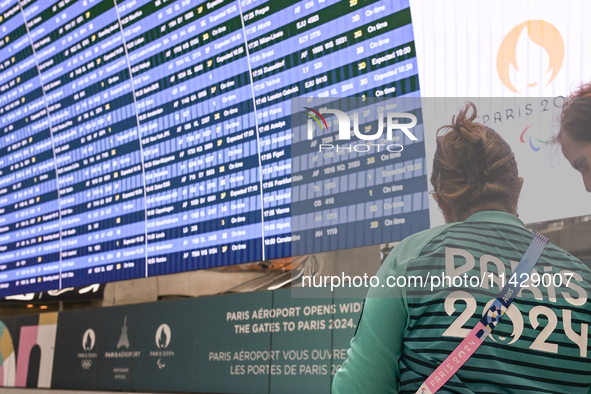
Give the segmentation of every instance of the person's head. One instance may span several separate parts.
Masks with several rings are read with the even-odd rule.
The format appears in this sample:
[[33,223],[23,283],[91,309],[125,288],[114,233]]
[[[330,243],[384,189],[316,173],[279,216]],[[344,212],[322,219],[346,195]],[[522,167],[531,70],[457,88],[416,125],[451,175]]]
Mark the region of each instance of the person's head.
[[497,210],[515,214],[518,200],[523,181],[518,175],[517,165],[511,148],[503,138],[492,129],[476,122],[477,113],[475,105],[469,102],[460,113],[452,118],[452,124],[443,126],[437,130],[437,146],[434,159],[431,180],[434,190],[434,196],[447,222],[463,221],[473,213],[488,210]]
[[565,102],[562,109],[560,124],[560,130],[557,139],[561,146],[563,153],[574,169],[580,172],[583,178],[584,184],[587,191],[591,193],[591,82],[580,86]]

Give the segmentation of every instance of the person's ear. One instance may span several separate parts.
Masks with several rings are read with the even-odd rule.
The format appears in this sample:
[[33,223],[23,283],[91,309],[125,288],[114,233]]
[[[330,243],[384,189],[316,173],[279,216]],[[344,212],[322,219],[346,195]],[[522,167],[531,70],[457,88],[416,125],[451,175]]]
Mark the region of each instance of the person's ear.
[[433,196],[438,205],[439,208],[443,214],[446,223],[451,223],[452,221],[452,210],[450,206],[442,199],[436,194],[434,192]]
[[524,181],[525,180],[521,177],[518,178],[518,183],[517,198],[515,202],[515,206],[513,208],[515,212],[515,216],[519,217],[519,215],[517,212],[517,208],[518,202],[521,192],[523,185]]
[[519,188],[518,195],[520,195],[524,182],[524,178],[520,177],[518,179],[519,184]]

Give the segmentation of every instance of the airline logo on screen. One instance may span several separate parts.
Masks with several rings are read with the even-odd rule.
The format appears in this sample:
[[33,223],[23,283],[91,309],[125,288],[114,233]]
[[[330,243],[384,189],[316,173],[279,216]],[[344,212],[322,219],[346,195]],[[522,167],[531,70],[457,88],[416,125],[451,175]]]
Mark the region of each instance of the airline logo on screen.
[[[500,45],[497,57],[497,71],[500,79],[504,86],[515,93],[522,94],[514,85],[510,77],[511,66],[516,70],[520,72],[525,72],[526,68],[522,64],[522,70],[517,63],[518,48],[518,42],[524,30],[527,29],[527,35],[530,40],[545,50],[549,59],[549,65],[546,74],[552,71],[548,81],[545,86],[548,86],[555,78],[560,70],[564,60],[565,51],[565,47],[563,39],[557,28],[549,22],[542,20],[528,20],[518,25],[509,32],[504,38]],[[527,87],[536,87],[540,81],[534,80],[527,83]]]
[[[314,136],[314,120],[318,125],[322,131],[323,127],[328,132],[328,125],[322,114],[332,114],[336,116],[339,131],[338,140],[343,141],[350,141],[352,135],[349,115],[340,110],[322,108],[318,111],[308,107],[304,107],[308,112],[312,119],[309,118],[307,124],[307,140],[313,140]],[[394,130],[401,130],[407,138],[413,141],[418,141],[417,137],[409,130],[417,125],[417,119],[415,115],[410,113],[392,112],[386,113],[386,142],[395,141]],[[395,143],[389,144],[362,144],[342,146],[325,143],[319,144],[319,151],[336,149],[337,151],[342,150],[361,152],[367,152],[374,146],[379,152],[380,149],[392,152],[402,152],[403,146]],[[359,116],[358,112],[353,112],[353,133],[358,139],[366,141],[376,141],[383,137],[384,123],[384,112],[378,112],[378,126],[375,134],[362,134],[359,130]],[[399,123],[399,118],[406,119],[410,119],[410,123]],[[366,132],[372,131],[369,125],[365,129]]]

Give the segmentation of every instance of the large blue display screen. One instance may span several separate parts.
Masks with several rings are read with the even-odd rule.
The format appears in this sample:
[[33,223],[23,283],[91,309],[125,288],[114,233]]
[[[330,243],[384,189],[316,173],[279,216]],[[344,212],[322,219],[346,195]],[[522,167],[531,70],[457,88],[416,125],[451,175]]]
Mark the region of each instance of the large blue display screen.
[[[419,83],[409,1],[337,0],[279,1],[117,0],[2,0],[0,8],[0,295],[150,276],[290,256],[291,152],[290,98],[301,96],[332,97],[356,96],[419,97]],[[413,199],[426,197],[426,175],[423,188],[413,190]],[[424,159],[424,143],[414,156],[403,161]],[[351,204],[359,205],[369,198],[360,194]],[[414,229],[428,228],[428,214],[425,221]],[[372,163],[366,162],[362,171],[369,171]],[[417,209],[427,212],[426,202]]]

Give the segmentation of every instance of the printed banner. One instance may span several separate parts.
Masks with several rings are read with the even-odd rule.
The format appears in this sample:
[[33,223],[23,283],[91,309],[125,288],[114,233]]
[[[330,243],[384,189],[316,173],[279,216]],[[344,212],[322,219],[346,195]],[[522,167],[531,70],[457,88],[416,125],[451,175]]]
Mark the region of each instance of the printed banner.
[[98,355],[97,350],[99,338],[101,315],[98,310],[84,310],[82,311],[72,311],[60,313],[58,330],[56,340],[55,359],[53,371],[52,388],[61,389],[76,389],[90,390],[94,389],[95,377],[98,361]]
[[193,390],[194,363],[198,317],[197,308],[199,302],[195,299],[171,301],[147,304],[141,304],[137,306],[137,318],[135,336],[135,347],[139,352],[139,356],[133,359],[133,368],[131,376],[131,388],[135,391],[174,391],[189,392]]
[[18,387],[81,390],[227,393],[300,393],[304,387],[307,393],[328,393],[334,375],[346,357],[346,352],[357,325],[362,307],[362,299],[346,297],[345,290],[326,291],[323,299],[291,298],[291,289],[282,290],[228,295],[87,310],[1,318],[0,323],[0,387]]
[[97,344],[98,364],[96,369],[95,390],[110,390],[129,391],[131,388],[131,372],[134,359],[140,357],[141,351],[136,348],[135,337],[136,316],[137,306],[125,306],[127,307],[105,308],[100,309],[101,318],[101,322],[98,336],[99,340]]
[[271,340],[271,331],[276,328],[269,313],[273,305],[273,292],[269,291],[204,298],[199,300],[197,340],[195,355],[195,391],[200,392],[233,393],[269,393],[269,379]]
[[[588,48],[591,29],[584,16],[591,13],[591,4],[581,0],[570,1],[567,6],[554,0],[512,2],[464,1],[441,2],[432,0],[421,1],[411,0],[411,7],[423,106],[428,177],[432,174],[432,161],[435,151],[435,132],[441,126],[449,123],[466,101],[478,101],[479,121],[499,132],[515,152],[520,172],[525,181],[519,206],[519,217],[526,223],[531,223],[591,214],[590,198],[584,187],[580,176],[563,157],[559,147],[549,143],[559,130],[558,123],[563,96],[567,96],[582,82],[591,81],[591,53],[582,48]],[[443,217],[434,201],[430,199],[430,215],[431,227],[443,224]],[[433,116],[432,108],[447,106],[444,116]],[[433,96],[441,99],[434,102]]]

